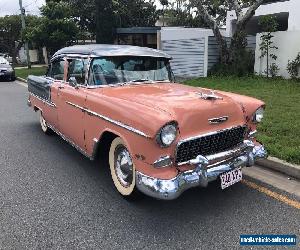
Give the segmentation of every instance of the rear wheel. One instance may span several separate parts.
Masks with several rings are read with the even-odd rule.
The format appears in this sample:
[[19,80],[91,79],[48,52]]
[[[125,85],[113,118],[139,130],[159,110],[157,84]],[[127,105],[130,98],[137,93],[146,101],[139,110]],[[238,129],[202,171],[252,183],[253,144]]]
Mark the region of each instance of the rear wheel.
[[125,198],[131,200],[138,198],[140,195],[139,191],[136,189],[135,180],[135,167],[130,154],[124,142],[120,137],[116,137],[112,142],[110,147],[109,156],[109,162],[112,179],[115,187],[120,194]]
[[47,123],[43,116],[42,112],[40,110],[39,114],[40,112],[40,124],[43,132],[48,135],[52,134],[52,130],[48,127]]

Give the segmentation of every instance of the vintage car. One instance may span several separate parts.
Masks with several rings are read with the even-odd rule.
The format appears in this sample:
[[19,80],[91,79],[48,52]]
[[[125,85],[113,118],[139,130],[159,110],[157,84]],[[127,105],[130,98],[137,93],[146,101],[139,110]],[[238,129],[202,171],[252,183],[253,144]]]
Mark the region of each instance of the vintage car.
[[33,76],[28,77],[28,88],[29,92],[28,105],[39,112],[41,128],[47,134],[54,131],[90,159],[95,159],[99,151],[107,153],[112,180],[117,191],[126,198],[132,199],[143,193],[155,198],[169,200],[177,198],[182,192],[192,187],[206,187],[211,181],[220,180],[222,189],[242,180],[242,167],[251,167],[256,159],[266,157],[266,150],[255,138],[257,124],[262,121],[265,103],[253,98],[226,92],[197,87],[192,87],[176,83],[170,65],[171,57],[162,51],[142,47],[113,45],[80,45],[63,48],[54,54],[46,76],[41,77]]

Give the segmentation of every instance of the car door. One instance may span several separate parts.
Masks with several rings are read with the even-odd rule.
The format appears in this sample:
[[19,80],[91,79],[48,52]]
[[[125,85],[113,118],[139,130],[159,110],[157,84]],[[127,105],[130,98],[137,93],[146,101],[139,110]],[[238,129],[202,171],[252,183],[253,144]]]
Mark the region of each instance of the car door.
[[62,83],[58,86],[58,92],[57,96],[58,106],[58,122],[59,130],[63,135],[65,137],[81,149],[85,150],[84,134],[84,130],[83,121],[85,114],[84,110],[86,99],[86,90],[84,86],[85,82],[85,72],[86,68],[85,59],[74,58],[67,60],[68,66],[68,70],[66,82]]
[[49,98],[50,102],[53,105],[47,106],[46,106],[48,110],[45,110],[44,114],[43,115],[46,120],[50,125],[56,129],[58,128],[58,112],[57,106],[58,88],[62,83],[64,79],[64,70],[65,62],[63,58],[57,58],[56,60],[52,61],[48,71],[45,77],[46,80],[50,87],[50,94]]

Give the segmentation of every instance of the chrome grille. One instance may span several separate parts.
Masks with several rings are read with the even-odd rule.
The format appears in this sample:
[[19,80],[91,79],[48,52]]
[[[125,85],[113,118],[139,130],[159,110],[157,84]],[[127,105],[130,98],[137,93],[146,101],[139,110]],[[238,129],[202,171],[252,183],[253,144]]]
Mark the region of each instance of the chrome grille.
[[245,136],[246,130],[246,126],[241,126],[228,129],[202,136],[189,140],[180,142],[177,147],[176,156],[176,163],[183,163],[195,158],[199,155],[205,156],[218,153],[229,150],[234,147],[243,142]]

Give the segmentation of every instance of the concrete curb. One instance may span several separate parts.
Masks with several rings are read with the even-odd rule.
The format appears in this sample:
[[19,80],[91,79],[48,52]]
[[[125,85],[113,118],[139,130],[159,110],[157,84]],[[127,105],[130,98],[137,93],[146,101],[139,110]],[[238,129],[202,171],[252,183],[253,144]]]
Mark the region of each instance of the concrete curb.
[[27,83],[27,80],[20,77],[16,77],[17,80],[22,82]]
[[269,157],[266,159],[261,159],[257,161],[256,160],[256,165],[266,168],[268,168],[278,172],[280,172],[289,176],[300,180],[300,166],[286,162],[275,157]]

